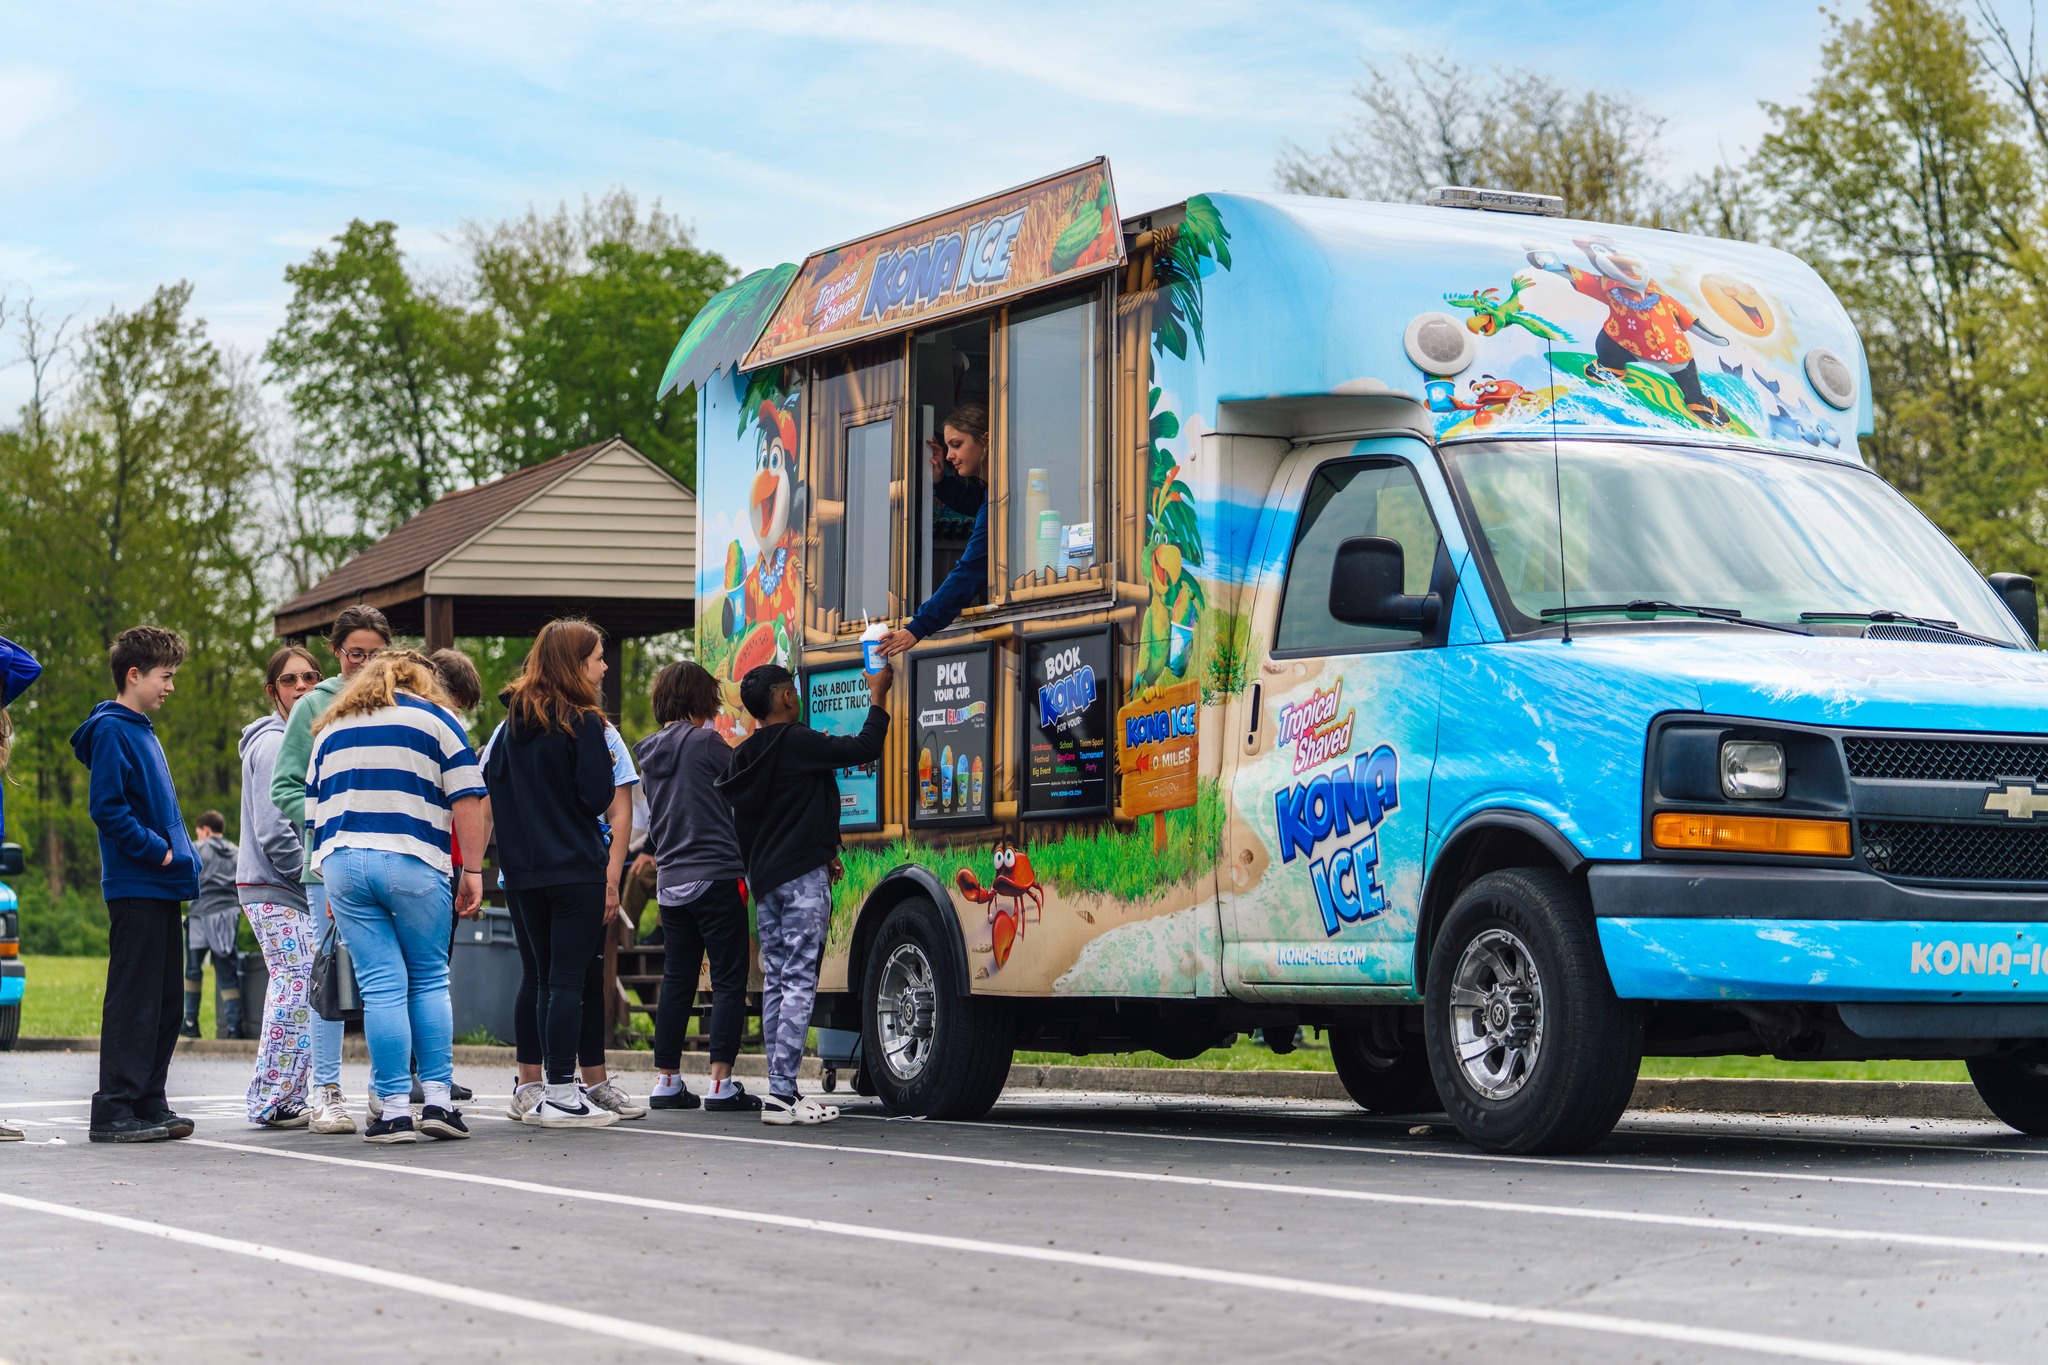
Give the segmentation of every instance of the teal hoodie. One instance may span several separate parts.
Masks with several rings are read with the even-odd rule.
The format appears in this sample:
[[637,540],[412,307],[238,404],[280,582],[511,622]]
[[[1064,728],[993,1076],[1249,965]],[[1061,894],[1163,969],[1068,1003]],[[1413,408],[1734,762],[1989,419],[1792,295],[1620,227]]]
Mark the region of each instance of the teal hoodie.
[[[302,847],[310,849],[312,844],[305,820],[306,780],[313,749],[313,725],[328,708],[344,684],[344,679],[339,674],[325,678],[296,702],[285,724],[285,731],[274,761],[270,791],[271,802],[300,830]],[[323,879],[314,871],[310,857],[303,867],[302,883],[319,885]]]

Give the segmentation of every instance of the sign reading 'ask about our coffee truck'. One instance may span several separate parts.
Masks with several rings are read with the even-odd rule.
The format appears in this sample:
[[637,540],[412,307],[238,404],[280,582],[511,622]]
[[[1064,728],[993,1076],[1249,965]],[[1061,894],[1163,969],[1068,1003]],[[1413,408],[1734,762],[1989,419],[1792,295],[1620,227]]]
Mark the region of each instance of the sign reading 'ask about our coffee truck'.
[[984,306],[1009,296],[1119,266],[1126,259],[1108,160],[1098,161],[808,257],[740,368],[748,370]]

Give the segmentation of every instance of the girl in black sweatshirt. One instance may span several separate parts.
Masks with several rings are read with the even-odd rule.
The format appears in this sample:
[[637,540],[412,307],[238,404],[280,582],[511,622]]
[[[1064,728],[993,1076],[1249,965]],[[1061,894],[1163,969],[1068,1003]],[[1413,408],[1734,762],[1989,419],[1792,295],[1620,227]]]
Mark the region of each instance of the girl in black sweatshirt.
[[607,851],[598,821],[612,803],[615,782],[596,687],[604,672],[602,635],[588,622],[572,619],[549,622],[538,635],[518,677],[504,695],[509,713],[485,764],[500,861],[519,947],[541,989],[535,992],[536,1024],[544,1049],[545,1097],[532,1113],[541,1127],[598,1127],[616,1122],[617,1115],[585,1102],[576,1083],[576,1057],[586,973],[600,949],[606,908]]

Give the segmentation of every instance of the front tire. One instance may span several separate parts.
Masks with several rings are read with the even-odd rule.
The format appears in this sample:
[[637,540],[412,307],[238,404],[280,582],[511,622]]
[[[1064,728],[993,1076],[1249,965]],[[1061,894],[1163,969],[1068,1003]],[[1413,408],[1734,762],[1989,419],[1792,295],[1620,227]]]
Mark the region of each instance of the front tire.
[[1430,1068],[1447,1112],[1467,1139],[1485,1150],[1519,1154],[1575,1152],[1590,1147],[1610,1132],[1627,1105],[1640,1066],[1643,1022],[1639,1005],[1616,998],[1600,950],[1589,899],[1579,883],[1552,867],[1491,872],[1466,887],[1448,913],[1429,959],[1424,1022]]
[[1972,1082],[1982,1100],[2002,1122],[2028,1135],[2048,1135],[2048,1046],[2034,1044],[2014,1053],[1999,1056],[1968,1059],[1966,1063]]
[[985,1115],[1001,1094],[1014,1053],[1014,1015],[1010,1002],[957,993],[945,971],[948,927],[942,924],[937,908],[920,898],[903,902],[889,912],[868,954],[861,1000],[863,1069],[883,1103],[891,1112],[943,1119],[974,1119]]
[[1326,1031],[1335,1069],[1348,1095],[1366,1112],[1379,1115],[1437,1113],[1445,1110],[1432,1075],[1427,1050],[1410,1036],[1413,1046],[1402,1046],[1399,1039],[1380,1036],[1370,1026],[1332,1026]]
[[21,1007],[18,1003],[0,1008],[0,1051],[14,1051],[19,1033]]

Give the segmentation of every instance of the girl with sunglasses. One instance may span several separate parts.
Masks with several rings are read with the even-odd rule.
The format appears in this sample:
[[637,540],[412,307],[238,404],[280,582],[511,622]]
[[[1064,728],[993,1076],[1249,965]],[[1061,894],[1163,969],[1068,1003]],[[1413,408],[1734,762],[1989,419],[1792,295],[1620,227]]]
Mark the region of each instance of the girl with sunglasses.
[[315,1019],[310,1003],[311,973],[320,935],[302,881],[304,857],[299,827],[269,800],[273,774],[291,706],[321,681],[321,671],[312,654],[300,646],[285,646],[270,657],[263,689],[272,709],[243,730],[239,743],[242,765],[240,827],[242,834],[236,869],[238,899],[260,947],[270,977],[263,1008],[255,1072],[246,1094],[246,1115],[251,1124],[281,1128],[305,1128],[312,1114],[307,1099]]

